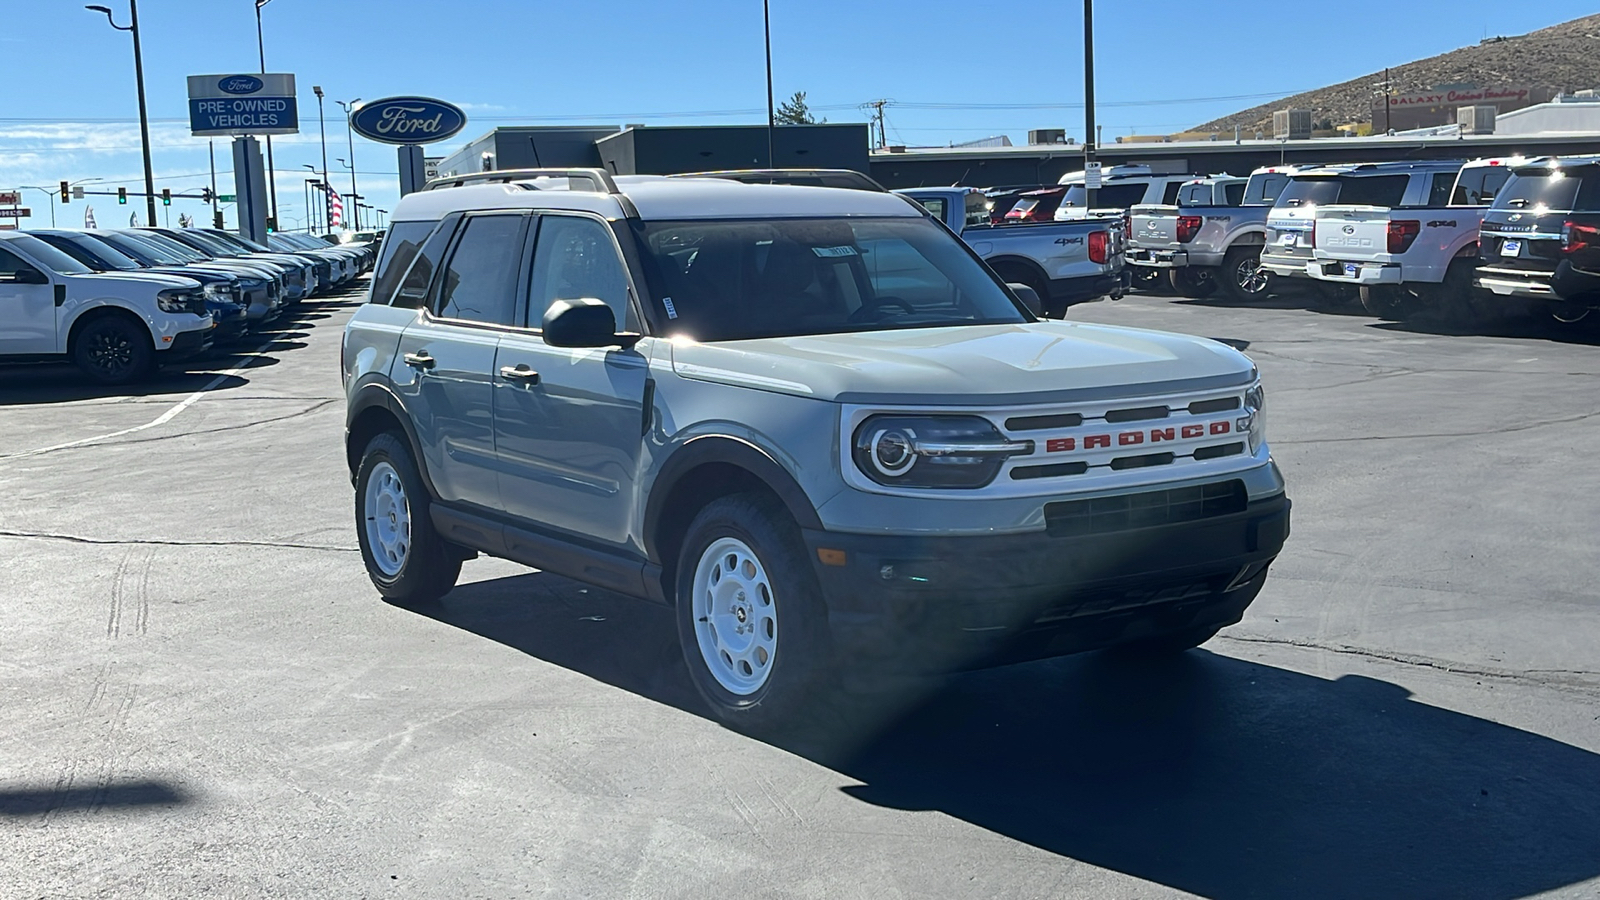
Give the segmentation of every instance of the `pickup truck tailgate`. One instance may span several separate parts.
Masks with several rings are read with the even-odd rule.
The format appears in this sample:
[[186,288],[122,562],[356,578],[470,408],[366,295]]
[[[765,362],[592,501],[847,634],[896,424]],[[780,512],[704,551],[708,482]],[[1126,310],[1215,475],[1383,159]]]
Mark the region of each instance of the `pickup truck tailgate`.
[[1178,247],[1176,228],[1180,210],[1177,206],[1154,205],[1139,205],[1130,208],[1131,226],[1131,246],[1136,249],[1174,249]]
[[1317,208],[1315,215],[1315,243],[1319,257],[1325,256],[1340,260],[1390,262],[1388,250],[1388,234],[1391,211],[1388,207],[1344,205],[1330,205]]

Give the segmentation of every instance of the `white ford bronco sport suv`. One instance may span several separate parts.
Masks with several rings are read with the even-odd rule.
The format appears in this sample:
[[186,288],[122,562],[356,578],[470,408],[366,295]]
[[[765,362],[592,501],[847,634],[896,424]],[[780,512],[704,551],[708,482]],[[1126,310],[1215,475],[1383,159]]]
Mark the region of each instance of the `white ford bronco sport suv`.
[[361,553],[378,592],[400,605],[428,603],[451,591],[463,560],[483,552],[672,607],[691,679],[720,719],[746,727],[782,726],[818,704],[844,678],[985,666],[1121,644],[1168,652],[1195,646],[1242,617],[1289,533],[1289,500],[1264,438],[1260,379],[1250,359],[1217,342],[1175,334],[1039,319],[963,243],[907,198],[878,192],[568,170],[523,170],[448,178],[398,202],[369,297],[346,326],[341,356],[348,403],[346,447]]

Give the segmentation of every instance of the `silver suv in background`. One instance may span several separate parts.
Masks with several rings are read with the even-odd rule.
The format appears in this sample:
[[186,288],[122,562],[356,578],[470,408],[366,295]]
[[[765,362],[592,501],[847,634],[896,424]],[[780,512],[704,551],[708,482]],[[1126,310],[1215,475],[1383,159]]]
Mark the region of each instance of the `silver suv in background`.
[[1037,319],[964,243],[905,199],[888,193],[686,178],[612,177],[596,169],[485,173],[404,197],[395,208],[368,302],[349,320],[341,349],[355,524],[362,555],[377,591],[397,604],[429,603],[453,588],[463,560],[485,552],[672,607],[689,675],[717,717],[745,727],[786,727],[831,704],[842,681],[876,687],[887,674],[991,665],[1120,644],[1169,653],[1198,645],[1245,614],[1289,532],[1289,503],[1265,439],[1263,387],[1249,358],[1206,338]]

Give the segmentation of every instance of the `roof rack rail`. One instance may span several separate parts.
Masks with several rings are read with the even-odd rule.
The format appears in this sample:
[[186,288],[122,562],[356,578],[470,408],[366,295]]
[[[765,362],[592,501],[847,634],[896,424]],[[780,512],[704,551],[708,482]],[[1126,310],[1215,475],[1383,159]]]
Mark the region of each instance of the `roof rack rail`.
[[600,193],[615,194],[622,193],[610,174],[599,168],[529,168],[492,171],[445,177],[432,180],[423,186],[422,191],[476,184],[510,183],[542,177],[584,179],[593,185],[593,190]]
[[880,192],[888,192],[886,188],[869,176],[855,170],[820,168],[758,168],[676,173],[666,176],[672,178],[715,178],[753,184],[813,184],[827,179],[835,183],[821,186],[848,188]]

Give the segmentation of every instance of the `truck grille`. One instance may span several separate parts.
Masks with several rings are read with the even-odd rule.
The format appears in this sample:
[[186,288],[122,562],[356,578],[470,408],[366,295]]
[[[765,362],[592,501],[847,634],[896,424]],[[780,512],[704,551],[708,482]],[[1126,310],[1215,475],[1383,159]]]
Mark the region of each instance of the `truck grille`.
[[1044,507],[1047,534],[1053,536],[1080,536],[1186,523],[1245,511],[1249,501],[1243,481],[1231,480],[1203,485],[1079,500],[1050,503]]

